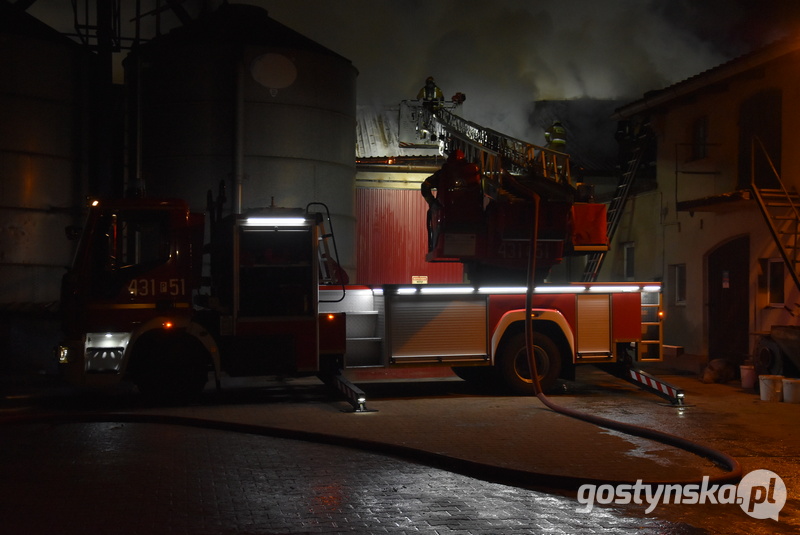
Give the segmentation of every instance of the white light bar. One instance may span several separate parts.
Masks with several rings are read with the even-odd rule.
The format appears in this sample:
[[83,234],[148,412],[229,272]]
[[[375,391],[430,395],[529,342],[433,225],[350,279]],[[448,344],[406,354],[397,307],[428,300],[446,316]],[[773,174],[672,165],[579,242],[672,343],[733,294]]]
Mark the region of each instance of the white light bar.
[[260,226],[275,227],[298,226],[302,226],[307,224],[307,220],[305,218],[297,217],[288,218],[272,217],[254,217],[244,219],[243,226]]
[[[553,286],[546,285],[534,287],[534,294],[574,294],[587,292],[604,293],[616,293],[661,292],[661,286],[653,284],[644,285],[636,284],[621,285],[605,284],[573,284],[575,285]],[[418,286],[398,287],[395,291],[398,295],[409,295],[417,293],[430,294],[465,294],[476,293],[486,295],[521,295],[527,293],[527,288],[518,286],[500,287],[482,287],[476,288],[469,286],[436,286],[416,285]],[[383,293],[381,288],[377,288],[372,290],[376,294]]]
[[586,291],[587,287],[582,285],[580,286],[540,286],[534,288],[534,293],[580,293]]
[[405,287],[401,288],[398,288],[396,292],[397,294],[402,295],[408,295],[413,294],[417,292],[417,288],[410,287]]
[[608,285],[602,285],[598,286],[592,286],[587,289],[592,292],[606,292],[610,293],[615,292],[639,292],[641,288],[637,285],[624,286],[620,285],[618,286]]
[[420,293],[427,294],[465,294],[474,293],[474,288],[470,287],[440,287],[420,286]]
[[478,289],[478,293],[483,294],[509,294],[513,295],[522,294],[526,293],[527,288],[523,287],[482,287]]

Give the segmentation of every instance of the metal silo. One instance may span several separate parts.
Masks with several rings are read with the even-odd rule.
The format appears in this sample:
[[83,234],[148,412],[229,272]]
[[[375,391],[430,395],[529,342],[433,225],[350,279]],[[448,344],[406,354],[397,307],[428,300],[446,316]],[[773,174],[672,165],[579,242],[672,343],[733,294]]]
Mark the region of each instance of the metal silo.
[[[70,262],[74,243],[65,238],[65,228],[78,223],[80,199],[85,193],[83,177],[86,158],[85,76],[88,68],[87,54],[81,47],[30,16],[8,6],[0,6],[0,148],[0,311],[4,316],[0,337],[4,352],[0,367],[19,368],[46,368],[52,345],[49,336],[57,334],[57,324],[49,314],[59,299],[61,278]],[[40,354],[46,344],[46,355]]]
[[147,195],[186,198],[195,209],[205,209],[207,191],[217,192],[220,181],[226,181],[230,211],[239,211],[268,206],[301,207],[312,201],[325,202],[331,210],[343,265],[350,271],[354,270],[354,212],[356,71],[351,62],[270,18],[262,8],[244,5],[224,5],[218,10],[136,48],[125,61],[126,80],[133,98],[130,106],[133,144],[129,160],[134,164],[128,187],[144,184]]

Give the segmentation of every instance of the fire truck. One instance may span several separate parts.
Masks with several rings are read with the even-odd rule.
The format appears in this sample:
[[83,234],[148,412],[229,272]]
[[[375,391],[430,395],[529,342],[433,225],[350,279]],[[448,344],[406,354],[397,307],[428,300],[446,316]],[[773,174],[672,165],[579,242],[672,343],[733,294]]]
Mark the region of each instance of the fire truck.
[[[431,220],[430,261],[461,261],[470,267],[471,283],[452,285],[386,285],[375,287],[351,285],[339,265],[329,212],[322,202],[295,209],[272,207],[224,215],[211,199],[206,214],[194,213],[184,200],[143,198],[93,201],[73,265],[63,279],[61,299],[65,337],[57,353],[66,377],[78,385],[104,386],[130,379],[142,393],[184,400],[203,389],[211,376],[219,387],[222,376],[317,376],[337,387],[358,410],[365,410],[365,393],[345,377],[345,369],[449,366],[464,380],[502,385],[516,395],[533,393],[524,329],[528,309],[534,325],[534,356],[542,389],[552,389],[559,377],[573,378],[576,364],[596,364],[673,402],[681,402],[683,392],[635,368],[635,362],[661,359],[661,291],[659,283],[575,283],[555,286],[542,281],[544,271],[564,256],[604,247],[602,206],[578,199],[577,189],[569,183],[568,157],[492,135],[465,143],[469,136],[442,131],[440,137],[453,143],[445,152],[461,151],[467,163],[483,160],[478,182],[455,179],[439,186],[439,205]],[[520,259],[536,257],[534,288],[520,284],[531,267]],[[460,120],[442,116],[433,120],[443,128]],[[526,308],[527,291],[531,292],[532,308]],[[475,145],[485,146],[478,156]]]

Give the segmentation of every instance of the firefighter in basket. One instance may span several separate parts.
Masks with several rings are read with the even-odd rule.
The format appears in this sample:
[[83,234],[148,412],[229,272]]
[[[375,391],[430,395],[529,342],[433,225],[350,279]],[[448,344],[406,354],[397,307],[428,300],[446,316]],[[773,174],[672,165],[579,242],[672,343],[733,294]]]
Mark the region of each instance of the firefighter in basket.
[[[422,102],[420,135],[423,139],[426,138],[430,131],[431,118],[433,113],[442,107],[444,100],[443,93],[439,87],[437,86],[433,77],[429,76],[426,80],[424,85],[419,91],[416,98]],[[431,135],[431,141],[435,141],[437,136]]]
[[[462,150],[454,150],[442,167],[424,181],[421,186],[421,193],[429,206],[427,214],[428,250],[431,251],[436,247],[439,235],[444,225],[449,229],[458,227],[464,229],[475,226],[482,219],[482,197],[480,171],[477,165],[469,162]],[[436,196],[431,192],[436,189]]]
[[[556,120],[545,132],[546,148],[550,151],[554,151],[562,154],[566,152],[566,130],[560,121]],[[546,166],[548,174],[554,173],[553,178],[558,181],[564,181],[564,157],[560,154],[547,153],[543,156],[547,159]]]

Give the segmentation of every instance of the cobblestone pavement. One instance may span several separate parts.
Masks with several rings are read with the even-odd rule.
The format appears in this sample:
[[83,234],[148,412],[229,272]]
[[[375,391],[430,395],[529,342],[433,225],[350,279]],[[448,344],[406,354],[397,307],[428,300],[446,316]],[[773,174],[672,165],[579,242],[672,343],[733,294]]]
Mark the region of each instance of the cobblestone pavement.
[[[643,505],[596,506],[591,513],[581,513],[577,492],[501,484],[484,473],[445,471],[413,457],[394,457],[384,452],[266,436],[252,430],[270,427],[360,439],[367,448],[388,442],[531,473],[561,472],[586,477],[694,476],[720,470],[693,456],[658,443],[591,426],[537,406],[535,399],[486,395],[466,389],[461,381],[364,386],[378,412],[356,415],[342,412],[343,403],[319,386],[296,382],[212,393],[190,407],[145,407],[136,395],[88,396],[59,388],[31,398],[22,387],[0,399],[0,455],[0,533],[23,534],[233,533],[254,534],[378,533],[483,534],[524,533],[762,534],[797,533],[800,526],[800,432],[796,426],[800,405],[760,403],[755,395],[727,385],[702,385],[692,378],[674,378],[687,392],[693,406],[677,411],[634,389],[588,375],[584,383],[557,397],[560,404],[619,420],[654,427],[710,445],[737,457],[746,472],[758,469],[772,469],[784,479],[789,495],[778,521],[748,517],[737,504],[660,504],[648,515]],[[168,423],[176,417],[232,424],[228,430]],[[103,422],[78,421],[73,416],[101,409],[112,418]],[[37,414],[57,413],[68,417],[36,421]],[[124,415],[157,419],[124,420]]]
[[154,424],[85,423],[6,426],[0,452],[0,512],[4,534],[95,533],[136,534],[171,533],[212,534],[394,533],[469,534],[532,533],[621,533],[664,534],[697,532],[681,524],[630,516],[619,510],[597,509],[591,514],[577,514],[578,502],[573,498],[495,484],[376,454],[297,441],[194,428]]

